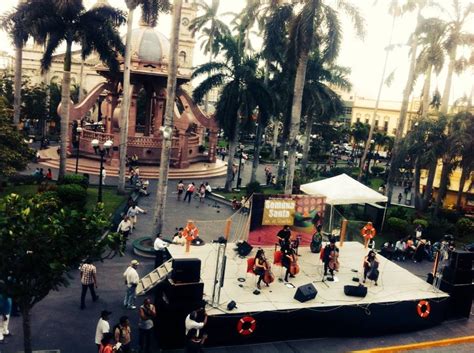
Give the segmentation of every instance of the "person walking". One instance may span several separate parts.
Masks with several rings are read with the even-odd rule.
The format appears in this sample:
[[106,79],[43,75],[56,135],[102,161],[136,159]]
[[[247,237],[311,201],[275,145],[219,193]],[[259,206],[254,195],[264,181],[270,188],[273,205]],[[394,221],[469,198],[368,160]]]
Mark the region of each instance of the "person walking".
[[133,226],[132,221],[131,221],[129,216],[125,215],[123,219],[119,224],[117,230],[118,234],[119,232],[123,238],[122,246],[122,250],[125,250],[128,238]]
[[139,353],[151,353],[151,349],[152,331],[154,324],[153,320],[156,316],[156,310],[150,299],[146,298],[143,303],[140,307],[139,312],[139,325],[138,323],[139,331]]
[[136,270],[139,264],[138,260],[132,260],[129,266],[123,274],[127,288],[126,294],[125,296],[123,305],[128,309],[136,309],[135,303],[136,295],[136,288],[138,284],[139,280],[139,276]]
[[101,314],[96,327],[95,342],[98,348],[98,349],[100,353],[101,344],[104,337],[106,333],[110,333],[110,325],[108,321],[111,314],[112,314],[110,311],[104,310],[101,313]]
[[180,180],[177,185],[177,200],[180,201],[185,188],[185,186],[182,180]]
[[403,196],[401,192],[398,194],[398,202],[400,205],[403,197]]
[[114,337],[116,342],[119,349],[118,351],[122,353],[131,353],[131,330],[129,320],[127,316],[122,316],[119,321],[119,324],[115,326],[114,331]]
[[140,207],[139,208],[135,202],[128,210],[127,212],[127,216],[131,219],[133,225],[132,226],[132,231],[131,229],[130,234],[135,227],[136,229],[137,220],[139,212],[140,213],[146,214],[148,212]]
[[195,191],[195,183],[193,182],[189,184],[188,183],[188,187],[187,185],[185,196],[183,201],[185,202],[187,198],[189,204],[191,202],[191,198]]
[[97,287],[96,268],[89,259],[86,259],[84,263],[79,268],[80,272],[82,288],[81,295],[81,303],[80,308],[81,310],[85,309],[85,300],[87,289],[89,289],[92,297],[93,302],[96,302],[99,298],[95,291]]
[[206,195],[206,188],[204,184],[205,183],[202,183],[199,188],[199,200],[202,204],[204,201],[204,199]]
[[0,343],[4,343],[5,341],[5,337],[10,335],[9,328],[8,329],[9,323],[9,322],[12,306],[12,299],[8,297],[4,294],[0,294]]

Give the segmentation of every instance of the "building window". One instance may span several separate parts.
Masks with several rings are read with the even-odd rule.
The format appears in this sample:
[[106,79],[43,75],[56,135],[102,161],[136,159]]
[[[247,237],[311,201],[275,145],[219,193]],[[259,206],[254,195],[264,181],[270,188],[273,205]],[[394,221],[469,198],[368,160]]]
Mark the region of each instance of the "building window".
[[366,125],[367,124],[369,123],[369,119],[367,117],[365,120]]
[[180,65],[184,65],[186,64],[186,60],[187,56],[185,51],[181,51],[179,54],[179,63]]
[[357,123],[360,123],[360,117],[357,117],[356,120]]
[[383,131],[386,132],[388,131],[388,124],[389,122],[388,121],[384,121]]
[[344,107],[344,114],[347,115],[351,115],[352,113],[352,107]]

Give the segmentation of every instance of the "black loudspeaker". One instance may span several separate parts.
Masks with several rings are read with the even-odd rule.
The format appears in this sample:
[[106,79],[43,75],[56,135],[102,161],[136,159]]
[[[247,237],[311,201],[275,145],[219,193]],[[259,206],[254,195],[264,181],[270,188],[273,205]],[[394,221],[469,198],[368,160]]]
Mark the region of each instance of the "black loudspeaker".
[[456,270],[457,271],[471,271],[473,267],[474,255],[474,253],[472,252],[456,250],[456,251],[451,252],[450,257],[451,255],[450,262],[450,267]]
[[173,304],[184,302],[195,302],[202,301],[203,296],[204,282],[190,283],[176,283],[170,279],[169,284],[165,289],[164,292],[168,301],[168,303]]
[[308,283],[297,288],[294,298],[300,302],[305,302],[315,298],[317,294],[317,290],[316,289],[312,283]]
[[448,314],[450,318],[454,318],[463,317],[469,318],[470,317],[473,298],[474,296],[474,284],[451,284],[442,279],[440,287],[441,290],[450,294],[450,308]]
[[448,266],[443,269],[443,280],[451,284],[471,284],[473,281],[473,275],[472,270],[466,270],[456,269],[450,266]]
[[237,244],[237,253],[241,256],[245,257],[246,256],[251,252],[253,248],[250,244],[245,241],[241,241],[243,242]]
[[188,259],[174,259],[172,264],[173,270],[172,269],[171,279],[176,283],[188,283],[199,282],[200,278],[201,260],[196,258],[192,258]]
[[363,286],[364,285],[355,286],[349,285],[345,285],[344,287],[344,291],[345,295],[349,296],[360,297],[362,298],[366,296],[367,294],[367,287]]

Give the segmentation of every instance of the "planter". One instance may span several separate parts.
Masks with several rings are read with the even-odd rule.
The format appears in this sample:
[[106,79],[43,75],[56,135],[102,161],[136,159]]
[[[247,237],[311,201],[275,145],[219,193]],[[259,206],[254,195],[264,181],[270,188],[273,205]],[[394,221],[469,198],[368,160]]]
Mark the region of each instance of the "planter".
[[146,237],[141,237],[134,240],[132,243],[134,253],[139,256],[149,258],[155,258],[154,242],[152,238],[150,237],[144,236]]

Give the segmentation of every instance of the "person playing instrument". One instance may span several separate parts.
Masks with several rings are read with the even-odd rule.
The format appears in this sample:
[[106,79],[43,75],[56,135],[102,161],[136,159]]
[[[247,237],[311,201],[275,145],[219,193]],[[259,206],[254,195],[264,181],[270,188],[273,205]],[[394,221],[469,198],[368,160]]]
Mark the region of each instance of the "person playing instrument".
[[286,268],[285,278],[285,282],[288,282],[288,275],[291,279],[292,278],[296,277],[294,275],[290,273],[290,268],[292,264],[296,261],[296,259],[294,251],[290,246],[282,248],[283,255],[282,260],[282,266]]
[[334,274],[335,266],[330,265],[334,264],[339,254],[339,250],[336,245],[336,241],[335,238],[331,238],[330,243],[325,246],[323,255],[324,271],[324,276],[326,276],[329,269],[330,276],[331,274],[332,279],[334,279]]
[[378,265],[379,263],[376,257],[376,253],[372,250],[370,250],[368,254],[364,259],[364,278],[363,283],[365,283],[367,278],[374,281],[376,286],[377,286],[377,282],[379,274],[378,269]]
[[263,249],[259,249],[256,254],[255,258],[254,267],[254,273],[259,276],[259,278],[257,282],[257,288],[260,289],[260,284],[262,280],[268,288],[269,284],[265,281],[264,277],[265,275],[265,271],[268,270],[264,251]]
[[[280,246],[283,248],[283,244],[288,243],[288,245],[290,240],[291,234],[290,227],[287,225],[285,225],[277,234]],[[283,252],[283,249],[282,250]]]

